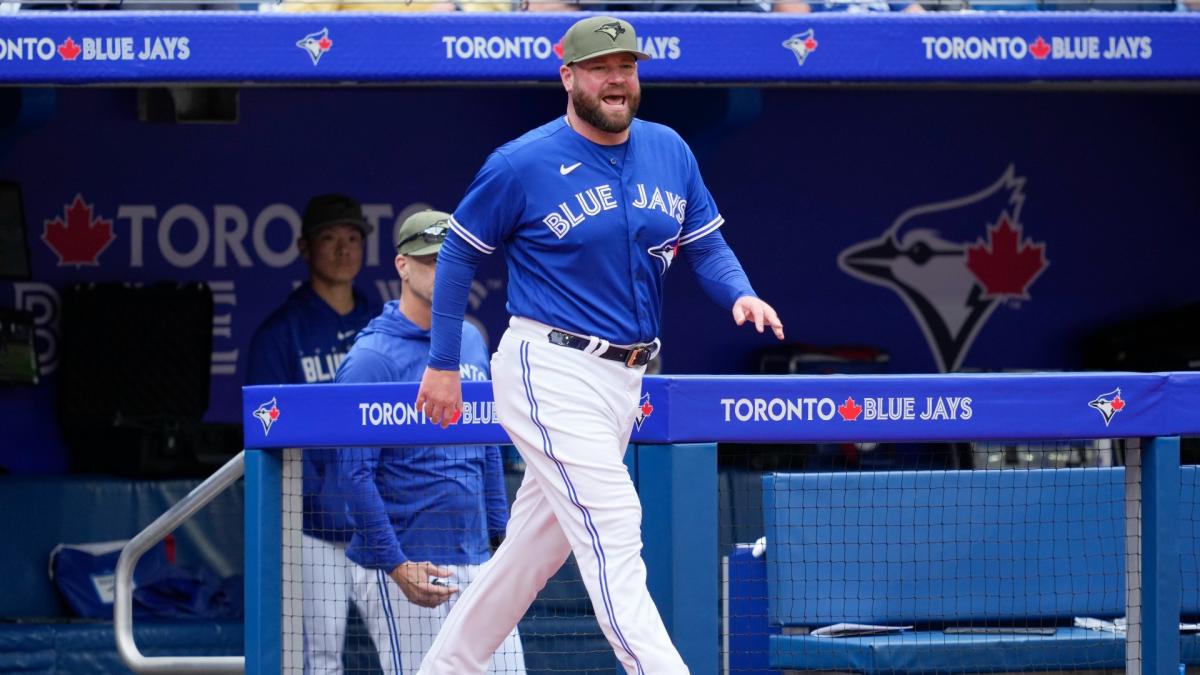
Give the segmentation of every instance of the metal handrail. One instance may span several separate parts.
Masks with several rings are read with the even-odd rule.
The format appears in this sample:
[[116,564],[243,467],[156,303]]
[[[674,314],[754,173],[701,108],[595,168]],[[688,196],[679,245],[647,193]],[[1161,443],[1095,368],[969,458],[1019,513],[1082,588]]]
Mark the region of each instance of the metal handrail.
[[135,673],[169,673],[173,675],[211,673],[245,673],[245,656],[201,657],[173,656],[146,657],[138,649],[134,641],[132,614],[133,573],[137,563],[143,555],[165,536],[244,475],[244,450],[229,461],[129,541],[122,551],[116,567],[114,610],[114,630],[117,650],[124,664]]

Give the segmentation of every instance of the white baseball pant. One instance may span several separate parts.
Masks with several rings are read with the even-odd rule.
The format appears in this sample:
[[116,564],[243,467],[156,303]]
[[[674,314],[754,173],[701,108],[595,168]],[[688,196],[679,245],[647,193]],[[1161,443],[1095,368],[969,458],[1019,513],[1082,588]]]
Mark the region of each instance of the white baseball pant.
[[350,598],[353,585],[353,571],[357,566],[345,556],[345,544],[336,544],[303,533],[301,575],[304,648],[304,671],[306,675],[340,675],[343,670],[342,657]]
[[[383,672],[388,675],[411,675],[416,673],[421,661],[457,600],[479,574],[481,565],[444,565],[452,574],[444,581],[459,588],[460,592],[438,607],[428,608],[411,603],[403,594],[399,586],[383,570],[374,570],[353,565],[354,593],[359,611],[376,647]],[[485,665],[487,672],[497,675],[525,675],[525,664],[523,650],[518,632],[514,625]]]
[[477,675],[484,672],[492,654],[573,550],[599,623],[619,661],[630,675],[682,675],[689,672],[671,641],[646,586],[646,570],[641,555],[641,505],[622,458],[636,417],[644,367],[632,368],[592,355],[608,345],[594,337],[589,353],[548,343],[549,326],[514,316],[492,360],[493,387],[500,421],[527,465],[524,479],[513,505],[505,542],[451,611],[425,659],[419,675]]

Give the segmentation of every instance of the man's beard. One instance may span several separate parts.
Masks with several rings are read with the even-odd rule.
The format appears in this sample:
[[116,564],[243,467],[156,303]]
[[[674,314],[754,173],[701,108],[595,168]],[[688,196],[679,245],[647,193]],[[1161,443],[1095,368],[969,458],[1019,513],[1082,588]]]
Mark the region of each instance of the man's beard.
[[640,104],[640,93],[630,90],[625,93],[627,109],[627,114],[617,119],[610,118],[603,111],[601,98],[589,96],[579,89],[571,91],[571,101],[577,116],[598,130],[608,133],[620,133],[629,128]]

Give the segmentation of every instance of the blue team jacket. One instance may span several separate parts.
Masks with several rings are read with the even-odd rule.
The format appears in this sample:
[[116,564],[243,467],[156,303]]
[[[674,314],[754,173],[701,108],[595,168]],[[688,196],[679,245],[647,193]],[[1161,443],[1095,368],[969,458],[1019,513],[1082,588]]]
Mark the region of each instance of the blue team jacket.
[[[429,561],[438,564],[480,564],[490,557],[489,537],[503,534],[508,517],[500,453],[496,446],[440,446],[387,448],[343,448],[338,452],[337,468],[354,530],[347,556],[362,567],[390,570],[406,560]],[[430,333],[409,321],[399,310],[399,301],[392,301],[359,335],[335,376],[338,383],[419,382],[428,360]],[[467,322],[463,326],[460,374],[463,380],[481,380],[489,378],[488,355],[482,336]],[[406,417],[405,424],[422,423]]]

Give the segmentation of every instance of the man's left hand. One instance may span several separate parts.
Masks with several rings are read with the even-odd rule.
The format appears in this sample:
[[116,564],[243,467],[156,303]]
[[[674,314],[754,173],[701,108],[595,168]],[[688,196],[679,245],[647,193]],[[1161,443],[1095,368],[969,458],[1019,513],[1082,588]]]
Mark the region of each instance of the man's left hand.
[[732,309],[733,318],[736,324],[742,326],[748,319],[752,320],[758,333],[763,333],[765,325],[769,325],[779,340],[784,340],[783,324],[774,309],[768,304],[757,297],[749,296],[741,296],[735,303]]

